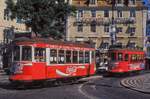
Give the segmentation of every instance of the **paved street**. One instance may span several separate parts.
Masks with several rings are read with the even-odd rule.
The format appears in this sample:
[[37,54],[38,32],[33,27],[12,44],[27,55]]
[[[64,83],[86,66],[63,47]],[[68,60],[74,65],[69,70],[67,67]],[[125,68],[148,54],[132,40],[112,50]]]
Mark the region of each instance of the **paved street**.
[[78,84],[68,85],[54,87],[48,86],[44,88],[36,88],[26,89],[22,90],[10,89],[6,86],[9,84],[7,77],[8,76],[1,75],[0,78],[0,99],[135,99],[150,99],[150,94],[146,94],[136,91],[126,88],[121,85],[120,86],[120,81],[121,81],[125,78],[111,77],[107,77],[103,78],[100,76],[94,76],[89,78],[83,79],[82,78],[82,82]]

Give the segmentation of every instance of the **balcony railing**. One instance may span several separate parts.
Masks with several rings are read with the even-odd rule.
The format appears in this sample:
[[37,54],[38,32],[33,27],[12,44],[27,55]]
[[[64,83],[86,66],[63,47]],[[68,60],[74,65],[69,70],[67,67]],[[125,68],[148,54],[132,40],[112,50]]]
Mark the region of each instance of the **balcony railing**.
[[[95,22],[96,25],[107,25],[111,24],[112,20],[111,18],[85,18],[79,17],[81,18],[77,18],[76,21],[75,23],[74,21],[74,25],[77,25],[82,23],[84,25],[91,25],[92,22]],[[132,24],[136,23],[136,22],[135,18],[115,18],[114,21],[116,24]]]

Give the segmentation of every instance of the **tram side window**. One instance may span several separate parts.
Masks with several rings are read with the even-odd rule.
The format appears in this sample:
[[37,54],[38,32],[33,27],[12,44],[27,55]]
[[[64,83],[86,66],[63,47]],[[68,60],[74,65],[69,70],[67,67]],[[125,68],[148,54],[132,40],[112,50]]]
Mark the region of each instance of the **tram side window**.
[[95,61],[95,53],[96,52],[92,51],[92,62]]
[[15,46],[14,49],[13,53],[14,57],[15,62],[16,61],[19,61],[20,59],[20,47],[19,46]]
[[78,63],[78,51],[73,51],[73,63]]
[[127,54],[125,54],[125,61],[128,61],[129,59],[129,55]]
[[71,51],[66,51],[66,63],[71,63]]
[[139,53],[137,56],[138,57],[138,61],[142,61],[141,56]]
[[36,62],[45,62],[46,60],[46,52],[45,48],[35,48],[35,58]]
[[22,49],[22,60],[25,61],[31,61],[32,59],[32,55],[31,51],[32,53],[31,47],[27,46],[23,46]]
[[116,53],[110,53],[110,56],[112,61],[116,61]]
[[59,50],[58,58],[58,62],[59,64],[63,64],[65,62],[64,51],[65,50]]
[[80,51],[79,54],[79,63],[84,63],[84,56],[83,51]]
[[141,61],[145,60],[144,59],[144,55],[141,55]]
[[90,61],[90,56],[89,52],[85,52],[85,63],[89,63]]
[[118,53],[118,61],[122,61],[123,59],[123,54],[122,53]]
[[[56,64],[57,62],[57,50],[55,49],[51,49],[50,52],[50,63],[52,64]],[[62,58],[62,54],[60,55]],[[62,51],[60,52],[62,53]]]
[[131,55],[131,61],[135,61],[136,59],[136,55],[134,54],[135,55]]

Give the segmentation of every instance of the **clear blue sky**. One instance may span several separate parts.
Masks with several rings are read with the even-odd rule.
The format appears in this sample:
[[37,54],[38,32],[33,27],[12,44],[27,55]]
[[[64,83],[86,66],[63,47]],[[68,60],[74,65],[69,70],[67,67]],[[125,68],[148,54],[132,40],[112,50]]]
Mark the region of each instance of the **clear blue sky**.
[[148,2],[149,1],[150,4],[150,0],[144,0],[143,0],[147,6]]

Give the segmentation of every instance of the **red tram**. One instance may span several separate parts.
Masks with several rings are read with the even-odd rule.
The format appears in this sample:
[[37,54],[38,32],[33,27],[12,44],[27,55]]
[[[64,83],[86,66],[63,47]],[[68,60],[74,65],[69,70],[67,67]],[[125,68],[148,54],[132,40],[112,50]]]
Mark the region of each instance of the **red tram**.
[[87,44],[82,44],[70,42],[61,42],[48,40],[42,39],[29,39],[27,40],[18,40],[14,41],[12,55],[13,56],[12,61],[13,59],[12,64],[10,68],[11,73],[10,78],[9,76],[10,81],[16,82],[28,82],[48,80],[53,80],[67,78],[78,78],[87,76],[92,75],[94,74],[96,69],[95,64],[95,48],[93,48]]
[[139,50],[135,49],[110,49],[108,52],[109,56],[109,60],[110,58],[109,63],[108,72],[115,73],[125,73],[130,72],[143,70],[144,68],[144,51]]

